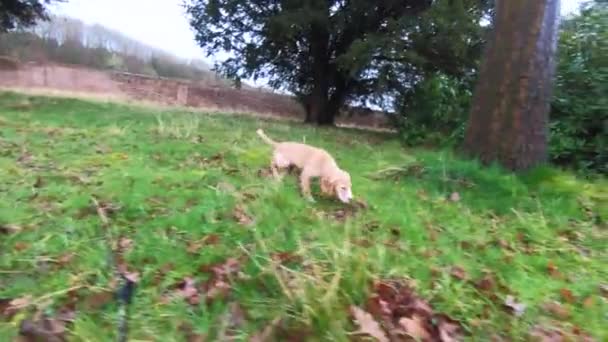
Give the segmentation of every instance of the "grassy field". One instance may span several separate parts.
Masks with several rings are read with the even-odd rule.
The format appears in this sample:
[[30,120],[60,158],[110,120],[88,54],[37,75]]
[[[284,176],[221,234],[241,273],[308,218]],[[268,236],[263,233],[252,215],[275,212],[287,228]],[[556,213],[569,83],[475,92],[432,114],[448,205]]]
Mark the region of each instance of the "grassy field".
[[[18,334],[21,319],[35,326],[41,318],[74,341],[109,341],[116,337],[118,309],[108,292],[118,286],[108,258],[107,240],[115,247],[120,267],[138,275],[137,288],[129,313],[130,337],[133,341],[244,340],[271,334],[270,340],[351,340],[357,330],[373,330],[373,323],[352,320],[353,305],[374,314],[372,292],[390,279],[409,286],[421,300],[429,303],[436,315],[422,324],[414,318],[391,327],[388,319],[375,316],[387,335],[399,330],[420,338],[441,313],[460,323],[465,340],[489,341],[492,336],[521,341],[533,334],[549,336],[549,329],[579,341],[587,333],[598,341],[608,340],[608,257],[607,208],[608,184],[605,179],[585,180],[565,172],[544,168],[518,176],[459,159],[447,151],[405,149],[390,136],[259,120],[244,117],[165,111],[78,100],[0,93],[0,340],[10,340]],[[328,149],[351,175],[356,203],[348,207],[321,197],[315,184],[316,204],[301,199],[294,176],[287,176],[281,184],[271,181],[265,173],[270,150],[254,133],[261,126],[272,138],[304,141]],[[109,224],[104,226],[97,209],[108,216]]]

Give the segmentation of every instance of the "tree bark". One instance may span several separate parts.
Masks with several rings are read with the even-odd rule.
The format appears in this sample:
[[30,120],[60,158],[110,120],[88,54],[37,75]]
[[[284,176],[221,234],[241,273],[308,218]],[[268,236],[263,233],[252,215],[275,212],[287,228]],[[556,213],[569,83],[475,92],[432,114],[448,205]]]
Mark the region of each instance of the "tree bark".
[[496,27],[486,49],[474,95],[469,121],[465,136],[464,151],[478,158],[485,164],[496,162],[511,170],[525,170],[545,162],[547,157],[548,123],[553,76],[555,68],[555,52],[557,44],[559,9],[559,0],[497,0]]

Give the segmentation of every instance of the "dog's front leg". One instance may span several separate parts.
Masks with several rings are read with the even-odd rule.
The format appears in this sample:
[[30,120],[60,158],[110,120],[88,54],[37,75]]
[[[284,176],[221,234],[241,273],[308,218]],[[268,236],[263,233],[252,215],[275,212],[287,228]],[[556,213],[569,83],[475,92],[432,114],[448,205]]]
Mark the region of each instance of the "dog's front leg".
[[303,170],[300,176],[300,184],[302,193],[306,200],[310,201],[311,202],[315,202],[314,198],[312,196],[310,186],[310,181],[311,177],[309,173],[304,170]]

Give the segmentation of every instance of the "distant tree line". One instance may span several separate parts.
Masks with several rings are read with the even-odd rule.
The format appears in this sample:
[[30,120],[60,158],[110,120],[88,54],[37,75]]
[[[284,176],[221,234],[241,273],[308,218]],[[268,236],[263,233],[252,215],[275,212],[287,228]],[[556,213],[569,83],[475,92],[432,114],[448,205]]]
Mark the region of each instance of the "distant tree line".
[[51,16],[48,21],[40,21],[36,24],[22,29],[13,29],[0,35],[0,54],[18,59],[22,61],[36,61],[72,64],[98,69],[122,71],[153,76],[180,78],[227,86],[231,83],[214,73],[204,61],[195,59],[189,60],[181,59],[159,49],[146,45],[119,32],[97,24],[89,25],[77,19],[59,16]]

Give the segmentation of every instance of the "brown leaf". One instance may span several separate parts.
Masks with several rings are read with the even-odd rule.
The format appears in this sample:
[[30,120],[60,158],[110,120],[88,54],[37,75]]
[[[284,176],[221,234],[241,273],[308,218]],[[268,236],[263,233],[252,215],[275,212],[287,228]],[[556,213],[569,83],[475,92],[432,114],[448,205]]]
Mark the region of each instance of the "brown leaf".
[[253,218],[249,216],[246,212],[241,206],[237,206],[233,211],[233,216],[236,221],[240,224],[246,226],[252,225],[254,222]]
[[84,300],[84,305],[85,309],[90,310],[97,310],[109,303],[114,299],[114,294],[110,291],[104,291],[100,292],[94,293],[88,296]]
[[480,279],[475,283],[475,287],[479,290],[481,291],[488,292],[496,288],[496,281],[492,274],[488,273],[489,274],[486,274]]
[[13,224],[4,224],[0,225],[0,234],[12,234],[20,232],[23,228],[21,226]]
[[118,248],[121,253],[125,252],[130,249],[133,245],[133,240],[123,236],[121,236],[118,241]]
[[550,275],[554,278],[559,279],[563,278],[563,276],[556,265],[551,261],[549,261],[547,265],[547,270]]
[[281,264],[296,263],[300,262],[302,261],[302,257],[292,252],[275,252],[270,255],[272,260]]
[[56,262],[59,267],[63,267],[69,264],[73,259],[76,255],[76,254],[72,252],[69,252],[62,255],[58,258],[57,258]]
[[525,313],[526,306],[525,304],[516,302],[515,298],[513,296],[509,295],[508,295],[505,300],[504,305],[511,310],[512,313],[516,316],[521,316]]
[[444,315],[437,315],[436,319],[437,321],[437,328],[439,335],[440,340],[443,342],[455,342],[463,340],[462,328],[458,322]]
[[181,297],[185,299],[189,304],[194,305],[198,305],[200,301],[199,291],[193,278],[187,277],[177,285],[177,289],[176,293]]
[[1,315],[7,318],[10,318],[19,311],[31,305],[32,296],[25,296],[20,298],[10,299],[4,299],[0,300],[0,315]]
[[569,303],[575,303],[576,301],[576,299],[571,290],[565,288],[561,288],[563,289],[560,289],[560,293],[563,299]]
[[458,266],[453,266],[450,272],[451,276],[459,280],[465,280],[469,277],[468,276],[466,272],[462,267]]
[[588,308],[590,308],[594,306],[595,302],[595,300],[593,296],[588,296],[590,297],[585,298],[583,302],[583,307]]
[[352,305],[350,307],[350,312],[359,328],[358,333],[365,334],[375,338],[376,339],[381,342],[389,342],[389,340],[377,321],[372,317],[372,315],[356,306]]
[[411,318],[403,317],[399,319],[399,324],[404,331],[406,333],[410,336],[418,340],[431,340],[431,333],[427,329],[427,325],[424,319],[417,315],[415,315]]
[[24,337],[31,341],[60,342],[68,340],[66,334],[68,331],[66,326],[75,320],[75,314],[73,310],[61,309],[54,318],[45,315],[39,319],[26,319],[20,322],[19,332],[20,336]]
[[600,284],[599,287],[599,291],[601,295],[605,298],[608,298],[608,284]]
[[15,243],[14,248],[17,251],[22,251],[29,248],[30,246],[30,244],[25,242],[19,241]]
[[553,328],[551,329],[542,327],[537,325],[531,330],[530,335],[533,341],[544,342],[566,342],[565,337],[563,332],[557,329]]
[[570,313],[568,309],[564,307],[560,304],[556,302],[550,302],[543,305],[543,309],[548,312],[552,315],[556,317],[561,319],[565,319],[569,317]]
[[209,234],[198,240],[188,242],[187,247],[186,249],[188,253],[192,254],[196,254],[197,253],[205,246],[210,245],[214,245],[218,243],[219,243],[220,239],[219,235],[215,234]]

